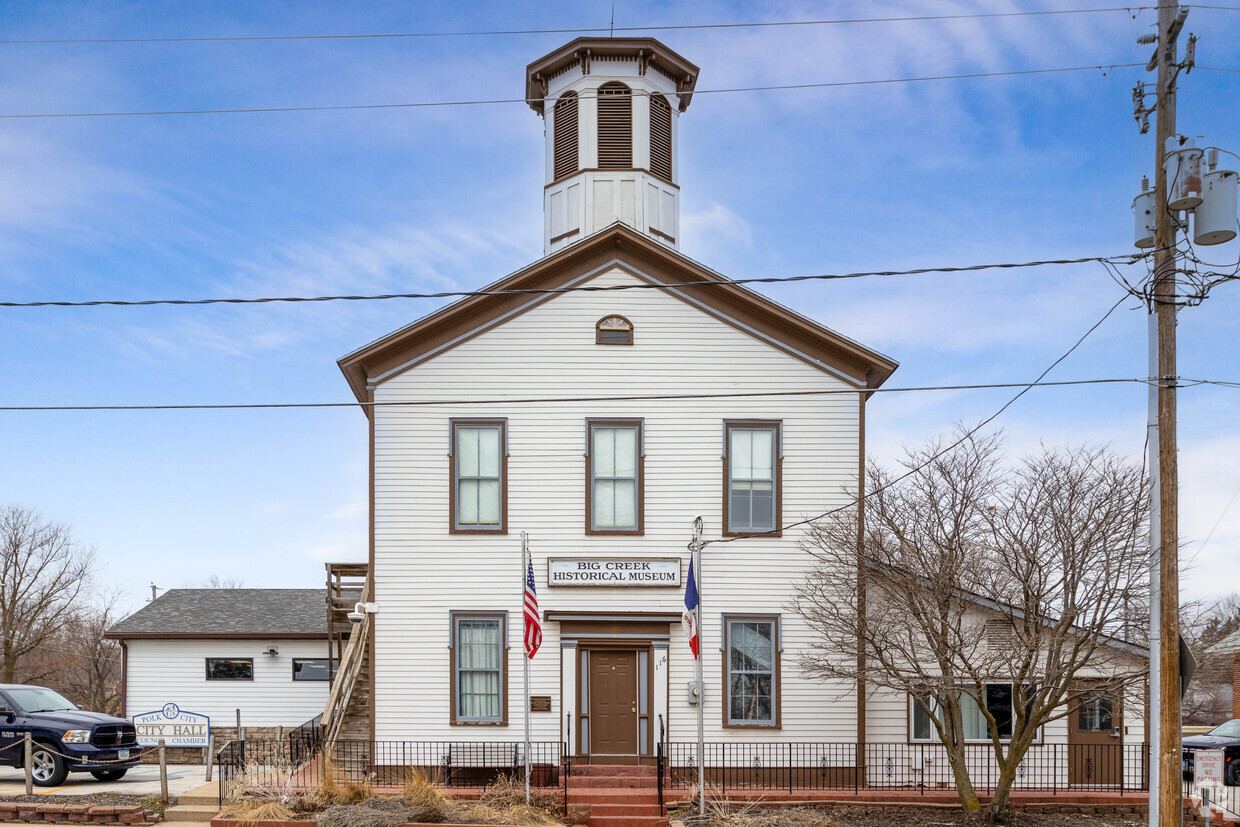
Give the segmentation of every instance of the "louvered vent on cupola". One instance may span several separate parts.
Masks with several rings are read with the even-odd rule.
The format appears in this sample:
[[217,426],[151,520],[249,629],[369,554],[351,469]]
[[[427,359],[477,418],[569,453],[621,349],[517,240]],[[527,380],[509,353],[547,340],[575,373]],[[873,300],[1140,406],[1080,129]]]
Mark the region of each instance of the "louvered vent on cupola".
[[670,105],[663,95],[655,94],[650,97],[650,172],[670,182],[672,178],[672,113]]
[[629,87],[617,82],[611,82],[601,86],[598,91],[598,164],[600,169],[632,169],[632,93]]
[[578,95],[574,92],[567,92],[555,103],[553,124],[554,136],[554,179],[558,180],[576,173],[579,167],[578,156],[579,151],[578,136]]

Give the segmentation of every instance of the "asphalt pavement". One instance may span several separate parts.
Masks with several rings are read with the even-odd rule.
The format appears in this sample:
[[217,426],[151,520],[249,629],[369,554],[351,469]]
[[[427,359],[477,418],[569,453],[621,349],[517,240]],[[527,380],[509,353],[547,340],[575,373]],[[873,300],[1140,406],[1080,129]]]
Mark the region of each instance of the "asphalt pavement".
[[[143,764],[130,769],[121,780],[110,782],[100,782],[87,772],[71,772],[63,785],[55,787],[33,787],[35,795],[87,795],[104,793],[141,796],[158,796],[160,792],[159,766]],[[169,795],[175,797],[203,784],[205,780],[205,767],[201,765],[167,765]],[[0,796],[25,795],[25,775],[23,770],[10,767],[0,767]]]

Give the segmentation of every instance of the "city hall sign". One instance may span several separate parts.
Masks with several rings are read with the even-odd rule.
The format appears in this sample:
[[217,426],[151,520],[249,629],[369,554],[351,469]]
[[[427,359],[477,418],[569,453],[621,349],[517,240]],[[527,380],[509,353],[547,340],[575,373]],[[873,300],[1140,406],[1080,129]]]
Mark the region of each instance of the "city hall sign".
[[681,585],[681,558],[605,558],[549,558],[548,563],[548,586],[654,586],[677,587]]
[[209,725],[208,716],[183,710],[174,703],[169,702],[165,704],[161,710],[136,715],[132,717],[139,746],[157,746],[161,738],[167,747],[208,747]]

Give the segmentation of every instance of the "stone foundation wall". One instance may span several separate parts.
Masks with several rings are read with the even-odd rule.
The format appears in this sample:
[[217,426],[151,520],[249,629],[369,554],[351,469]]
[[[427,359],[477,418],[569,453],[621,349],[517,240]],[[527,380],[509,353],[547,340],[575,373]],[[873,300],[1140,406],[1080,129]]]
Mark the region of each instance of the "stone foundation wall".
[[[166,762],[170,764],[187,764],[200,765],[204,764],[204,748],[192,747],[165,747]],[[243,727],[245,738],[256,740],[276,740],[282,731],[279,727]],[[213,749],[217,751],[229,740],[234,740],[237,736],[237,728],[233,726],[211,726],[210,731],[214,739]],[[144,764],[158,764],[158,750],[154,747],[147,747],[141,759]],[[286,735],[292,728],[284,728],[283,731]]]

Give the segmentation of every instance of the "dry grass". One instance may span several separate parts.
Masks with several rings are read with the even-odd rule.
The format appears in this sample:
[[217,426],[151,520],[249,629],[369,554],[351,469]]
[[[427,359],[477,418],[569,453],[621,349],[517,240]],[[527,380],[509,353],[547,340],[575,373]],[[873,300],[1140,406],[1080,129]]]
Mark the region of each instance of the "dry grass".
[[421,823],[433,823],[445,821],[452,804],[436,789],[432,786],[422,773],[413,770],[402,786],[401,798],[416,817],[409,820]]
[[353,805],[360,804],[374,797],[374,792],[367,780],[359,781],[348,779],[341,781],[337,779],[338,770],[330,756],[324,755],[322,766],[323,777],[319,785],[307,794],[307,798],[319,809],[339,805]]
[[[526,807],[524,780],[513,776],[502,776],[484,789],[478,800],[479,804],[502,810],[506,810],[518,807]],[[553,823],[562,823],[558,821],[563,809],[562,795],[556,790],[543,788],[532,788],[529,807],[544,812],[549,816],[558,819]]]
[[242,799],[231,803],[224,808],[223,813],[226,817],[236,819],[242,823],[248,823],[269,820],[288,820],[294,818],[295,812],[280,802],[267,799]]

